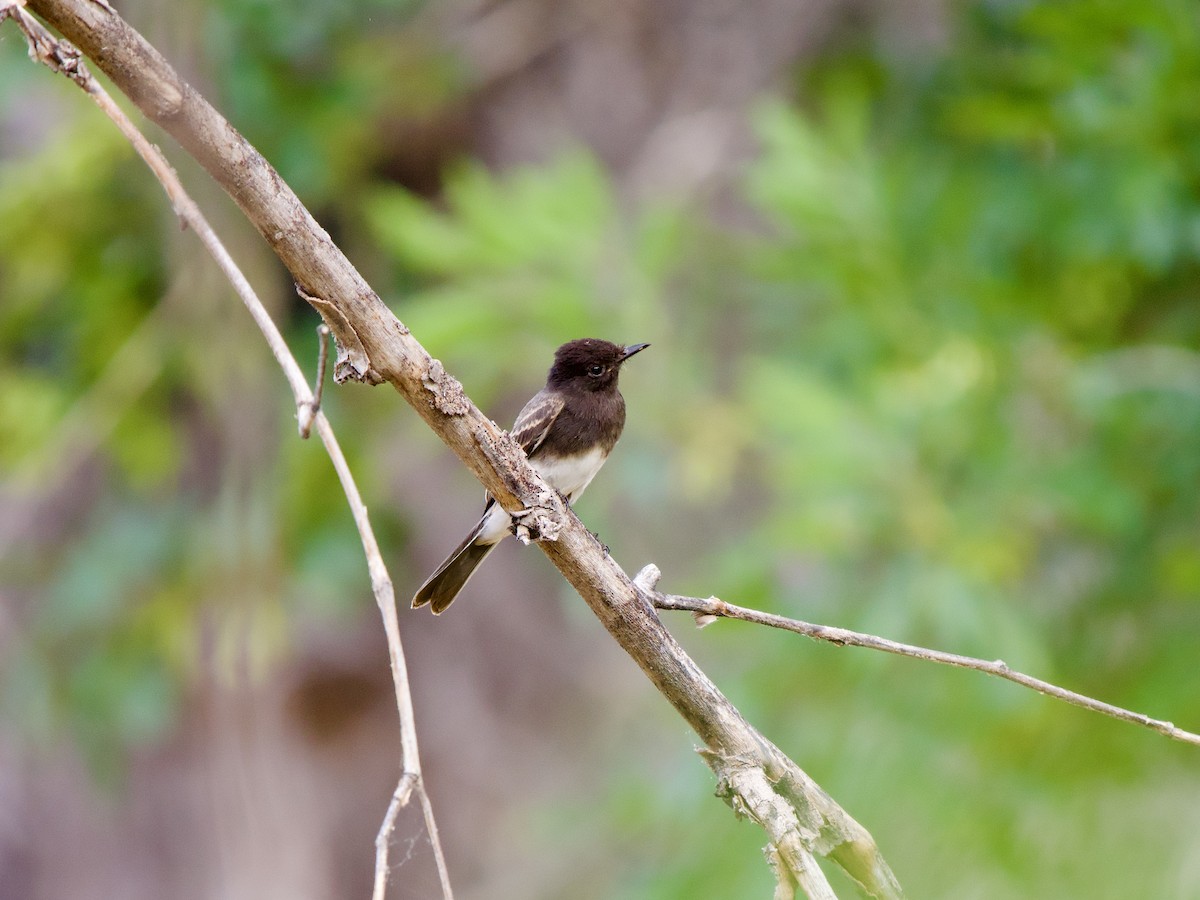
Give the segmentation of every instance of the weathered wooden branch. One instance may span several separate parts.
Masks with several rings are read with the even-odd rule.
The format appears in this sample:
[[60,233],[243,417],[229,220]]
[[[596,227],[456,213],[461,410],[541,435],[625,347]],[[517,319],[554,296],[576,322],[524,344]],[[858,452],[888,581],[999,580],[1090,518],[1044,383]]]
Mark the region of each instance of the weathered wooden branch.
[[902,890],[869,834],[782,752],[754,729],[687,655],[658,619],[646,589],[634,583],[551,489],[541,482],[511,438],[477,409],[460,386],[393,315],[275,171],[233,127],[173,70],[158,52],[106,5],[92,0],[27,0],[27,5],[69,39],[151,118],[179,141],[227,191],[289,269],[301,291],[333,331],[338,347],[335,379],[391,384],[509,512],[532,508],[558,531],[557,540],[539,545],[581,595],[612,636],[695,731],[705,746],[701,752],[718,778],[718,793],[740,814],[757,821],[769,834],[770,857],[781,885],[794,884],[814,898],[834,896],[813,855],[829,858],[873,897],[897,898]]

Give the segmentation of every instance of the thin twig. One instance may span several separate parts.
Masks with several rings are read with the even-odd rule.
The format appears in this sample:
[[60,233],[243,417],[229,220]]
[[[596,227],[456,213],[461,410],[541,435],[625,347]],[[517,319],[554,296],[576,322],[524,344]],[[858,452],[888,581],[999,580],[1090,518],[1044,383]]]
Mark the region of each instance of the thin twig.
[[811,623],[728,603],[715,597],[699,598],[661,593],[653,589],[650,594],[654,604],[659,609],[691,612],[701,628],[717,618],[731,618],[782,629],[841,646],[857,646],[937,663],[975,670],[1005,679],[1075,706],[1148,728],[1175,740],[1200,746],[1200,735],[1178,728],[1172,723],[1119,707],[1058,686],[1012,669],[1002,660],[985,660],[898,642],[886,638],[837,627]]
[[316,329],[319,341],[318,365],[314,383],[312,402],[298,405],[298,426],[300,437],[305,440],[309,437],[314,417],[321,407],[328,355],[328,349],[330,330],[323,322]]
[[372,894],[372,900],[384,900],[388,878],[388,860],[391,837],[400,809],[407,804],[415,785],[415,779],[412,773],[405,772],[402,776],[393,794],[375,841],[376,851],[374,890]]
[[[369,521],[368,512],[325,413],[317,412],[315,422],[318,432],[329,453],[355,520],[367,560],[374,595],[383,618],[400,722],[401,774],[397,788],[380,829],[379,835],[390,836],[399,808],[406,804],[412,789],[418,793],[439,876],[444,900],[452,900],[453,896],[447,867],[432,807],[422,777],[409,679],[400,635],[393,585]],[[372,897],[382,899],[389,873],[388,864],[389,842],[380,843],[377,836],[376,849],[376,879]]]
[[774,844],[769,844],[763,850],[776,880],[776,886],[773,896],[773,900],[795,900],[796,881],[781,858],[779,851]]
[[367,511],[333,431],[282,336],[249,283],[156,146],[150,143],[88,71],[78,50],[68,42],[58,40],[12,0],[0,6],[0,20],[11,15],[29,40],[31,56],[70,78],[92,97],[132,144],[165,189],[178,218],[197,234],[252,315],[289,383],[301,418],[306,414],[315,425],[338,476],[351,509],[367,559],[373,592],[383,617],[400,723],[400,777],[377,841],[374,898],[383,898],[388,875],[388,842],[398,811],[408,800],[413,790],[418,793],[445,900],[452,900],[453,896],[430,800],[423,785],[412,702],[398,622],[393,587],[368,518]]

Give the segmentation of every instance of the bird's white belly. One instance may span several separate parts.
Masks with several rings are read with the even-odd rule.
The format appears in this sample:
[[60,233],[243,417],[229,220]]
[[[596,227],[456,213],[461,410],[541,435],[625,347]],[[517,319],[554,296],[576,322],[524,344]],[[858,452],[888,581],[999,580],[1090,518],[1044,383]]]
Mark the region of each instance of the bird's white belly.
[[601,447],[597,446],[585,454],[572,457],[560,457],[538,458],[531,460],[531,464],[544,480],[572,501],[578,498],[603,465],[607,455]]

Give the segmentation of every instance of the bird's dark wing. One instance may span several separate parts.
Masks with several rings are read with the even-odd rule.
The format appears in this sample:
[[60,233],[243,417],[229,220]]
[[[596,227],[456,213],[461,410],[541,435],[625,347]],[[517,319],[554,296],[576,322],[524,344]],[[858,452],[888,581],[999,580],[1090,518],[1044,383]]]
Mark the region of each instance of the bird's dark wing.
[[521,446],[527,456],[531,457],[543,442],[564,406],[563,397],[558,393],[543,389],[528,402],[518,415],[511,433],[514,438]]
[[[527,457],[531,457],[545,439],[551,427],[563,408],[564,401],[560,394],[543,389],[528,402],[518,415],[511,431],[512,436],[521,446]],[[485,492],[484,516],[496,501],[490,494]]]

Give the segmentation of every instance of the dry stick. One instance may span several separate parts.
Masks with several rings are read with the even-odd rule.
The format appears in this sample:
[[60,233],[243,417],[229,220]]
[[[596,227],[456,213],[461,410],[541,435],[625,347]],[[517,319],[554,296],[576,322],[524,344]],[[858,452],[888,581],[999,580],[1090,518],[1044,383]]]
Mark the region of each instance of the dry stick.
[[[652,593],[654,605],[660,609],[692,612],[700,628],[719,618],[731,618],[782,629],[841,646],[856,646],[982,672],[1011,681],[1067,703],[1124,721],[1140,725],[1178,741],[1200,746],[1200,735],[1178,728],[1174,724],[1110,704],[1011,669],[1003,660],[986,660],[898,642],[886,638],[833,626],[815,624],[728,603],[715,597],[697,598],[656,592]],[[658,568],[652,565],[645,568],[639,579],[652,583],[658,579]]]
[[388,865],[391,837],[400,811],[408,802],[413,790],[417,790],[439,873],[444,899],[453,900],[449,876],[430,799],[422,781],[409,682],[400,638],[393,586],[385,566],[355,482],[326,417],[319,411],[327,362],[329,329],[323,324],[317,328],[320,344],[315,389],[308,398],[297,397],[299,428],[301,438],[307,438],[314,421],[323,440],[332,441],[338,452],[333,457],[334,465],[349,502],[362,538],[375,595],[383,615],[401,722],[401,775],[376,837],[376,858],[372,900],[384,900],[390,871]]
[[[405,660],[400,636],[393,587],[368,518],[367,511],[329,421],[319,410],[319,400],[308,387],[302,371],[263,305],[157,147],[150,143],[91,75],[75,48],[54,38],[40,24],[17,6],[0,8],[0,19],[10,14],[28,38],[31,56],[71,79],[89,95],[121,130],[163,186],[178,217],[196,233],[234,288],[259,327],[288,381],[297,404],[301,435],[305,438],[314,423],[341,483],[357,526],[368,564],[373,592],[383,617],[400,721],[401,775],[377,837],[374,900],[383,900],[387,885],[389,839],[398,814],[415,789],[419,795],[445,898],[452,900],[452,892],[433,811],[422,780],[414,716]],[[325,368],[326,331],[318,371],[317,394]]]
[[791,760],[749,724],[664,627],[645,592],[632,581],[531,467],[518,445],[471,402],[460,385],[389,310],[273,168],[145,39],[114,13],[92,0],[25,0],[28,5],[74,43],[154,121],[169,131],[230,195],[273,248],[332,331],[338,345],[335,381],[389,382],[508,512],[535,511],[541,535],[559,527],[557,541],[538,544],[612,636],[703,741],[702,756],[716,775],[718,794],[739,813],[750,817],[765,829],[789,878],[812,897],[833,895],[811,855],[824,856],[839,866],[869,894],[883,898],[902,897],[902,890],[869,833]]
[[314,418],[321,406],[323,395],[323,389],[327,364],[330,329],[323,323],[317,327],[319,343],[318,367],[314,382],[313,397],[310,403],[302,404],[298,410],[298,426],[300,437],[306,440],[309,436]]

